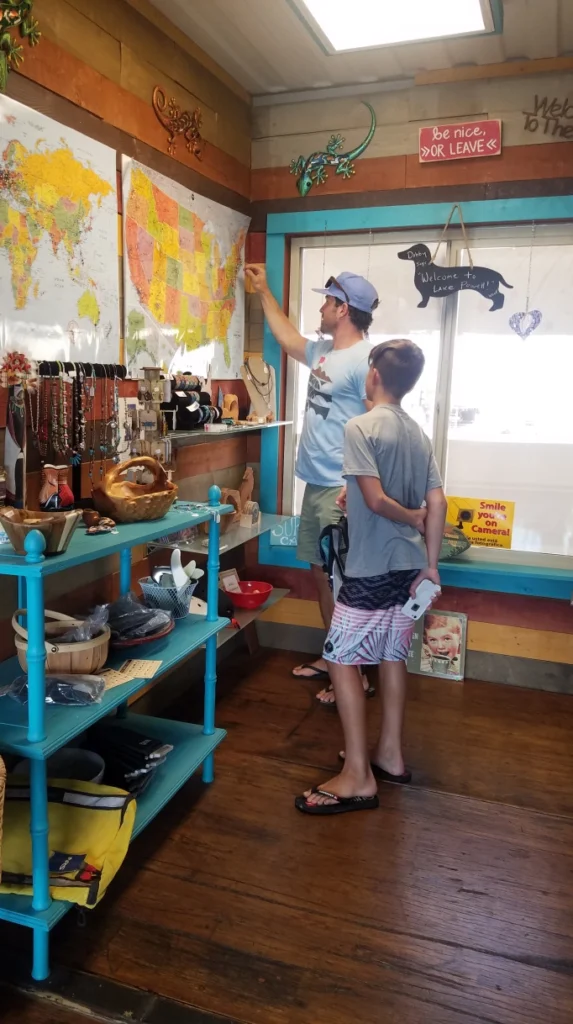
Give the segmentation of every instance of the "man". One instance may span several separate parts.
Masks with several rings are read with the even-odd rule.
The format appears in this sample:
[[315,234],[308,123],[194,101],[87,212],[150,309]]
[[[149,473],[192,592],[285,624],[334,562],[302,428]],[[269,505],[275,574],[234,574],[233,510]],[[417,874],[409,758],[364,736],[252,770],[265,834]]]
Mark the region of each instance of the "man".
[[[297,558],[310,564],[317,590],[321,615],[327,630],[331,621],[333,601],[327,577],[323,570],[318,541],[324,527],[339,521],[342,509],[336,504],[341,492],[344,433],[346,422],[369,408],[366,398],[365,383],[371,346],[367,336],[379,300],[375,288],[364,277],[347,271],[330,278],[325,287],[312,290],[326,297],[321,309],[320,340],[311,342],[301,335],[281,309],[269,289],[264,269],[259,266],[246,266],[246,273],[261,298],[264,313],[274,337],[288,355],[311,368],[303,427],[296,463],[296,475],[306,483],[299,528]],[[329,680],[326,662],[322,659],[299,666],[292,673],[299,678]],[[335,702],[330,686],[316,696],[325,705]]]
[[[323,653],[329,665],[345,740],[342,771],[336,777],[296,798],[295,807],[308,814],[327,815],[378,807],[377,779],[407,784],[411,777],[404,764],[401,746],[407,679],[405,664],[415,623],[403,613],[403,606],[425,578],[439,586],[438,566],[447,506],[430,442],[418,425],[401,408],[401,400],[414,387],[424,368],[422,349],[410,341],[400,340],[377,345],[371,352],[366,388],[371,410],[347,423],[344,455],[344,475],[347,481],[347,505],[349,545],[344,578],[337,599]],[[356,665],[378,664],[383,707],[382,727],[375,750],[368,754],[364,689],[357,678]],[[408,523],[406,509],[417,510],[426,502],[425,537]]]

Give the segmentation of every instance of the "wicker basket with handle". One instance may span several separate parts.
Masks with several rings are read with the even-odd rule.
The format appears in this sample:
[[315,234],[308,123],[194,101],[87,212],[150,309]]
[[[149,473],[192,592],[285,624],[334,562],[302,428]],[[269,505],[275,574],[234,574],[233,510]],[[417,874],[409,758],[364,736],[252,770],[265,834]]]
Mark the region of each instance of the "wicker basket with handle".
[[3,759],[0,756],[0,880],[1,882],[2,868],[2,847],[3,815],[4,798],[5,794],[6,780],[6,771]]
[[[168,478],[164,468],[157,460],[148,456],[137,456],[115,467],[107,473],[101,485],[93,490],[93,498],[94,504],[98,511],[120,523],[128,523],[159,519],[166,515],[177,496],[178,488]],[[154,479],[149,483],[141,484],[125,479],[126,472],[135,468],[141,468],[149,471]]]
[[[104,626],[101,634],[89,640],[72,643],[58,643],[58,636],[77,626],[83,625],[81,621],[61,613],[45,610],[45,619],[52,620],[45,623],[46,640],[45,645],[47,654],[46,672],[60,672],[68,674],[95,674],[102,668],[108,656],[111,633],[109,626]],[[18,621],[18,617],[26,614],[26,609],[17,609],[12,618],[12,625],[16,634],[15,639],[19,663],[23,670],[27,672],[27,660],[28,632]]]

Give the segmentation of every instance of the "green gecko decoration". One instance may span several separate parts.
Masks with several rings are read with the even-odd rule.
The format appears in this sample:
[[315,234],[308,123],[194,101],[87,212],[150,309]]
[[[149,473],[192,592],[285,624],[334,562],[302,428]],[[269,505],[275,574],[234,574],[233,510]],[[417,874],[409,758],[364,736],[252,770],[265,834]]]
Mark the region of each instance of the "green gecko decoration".
[[22,38],[28,38],[29,46],[35,46],[39,41],[40,35],[38,23],[32,16],[32,11],[34,0],[20,0],[16,2],[9,0],[0,0],[0,92],[4,92],[7,84],[8,72],[13,68],[17,68],[23,59],[23,47],[11,36],[11,30],[18,27]]
[[367,136],[357,147],[346,153],[340,153],[345,140],[340,134],[332,135],[324,151],[315,152],[307,158],[301,156],[296,160],[292,160],[290,166],[290,173],[298,176],[297,188],[301,196],[306,197],[313,186],[323,184],[327,178],[327,170],[329,166],[337,168],[335,173],[348,180],[355,172],[353,161],[363,154],[369,145],[374,135],[376,128],[376,118],[375,111],[369,103],[364,102],[371,115],[371,125]]

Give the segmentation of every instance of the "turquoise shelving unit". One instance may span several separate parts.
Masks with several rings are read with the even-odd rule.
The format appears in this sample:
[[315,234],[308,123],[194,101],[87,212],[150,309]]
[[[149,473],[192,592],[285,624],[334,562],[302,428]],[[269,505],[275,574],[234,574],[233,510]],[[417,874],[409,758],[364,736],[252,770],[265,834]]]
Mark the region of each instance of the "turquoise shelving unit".
[[[221,513],[232,511],[231,506],[221,505],[219,487],[210,488],[208,506],[190,511],[178,502],[161,521],[117,526],[117,534],[87,536],[80,526],[65,553],[44,558],[44,539],[38,531],[31,531],[26,540],[26,556],[17,556],[9,544],[0,544],[0,575],[18,576],[19,607],[27,607],[28,649],[28,705],[20,705],[7,696],[0,699],[0,752],[30,758],[32,871],[33,896],[0,895],[0,918],[33,929],[33,979],[44,980],[49,974],[49,931],[74,904],[50,899],[48,864],[49,850],[46,761],[49,756],[114,710],[120,720],[175,747],[138,803],[133,838],[138,835],[200,766],[206,784],[214,780],[214,751],[226,734],[215,726],[215,702],[217,634],[229,624],[229,620],[218,617],[217,602],[219,558],[219,522]],[[200,647],[205,646],[205,692],[203,725],[197,725],[127,713],[127,701],[150,681],[138,678],[106,692],[101,703],[83,707],[45,705],[44,577],[118,552],[120,560],[120,593],[127,593],[131,585],[131,548],[203,522],[209,522],[207,617],[189,616],[178,621],[169,636],[141,648],[143,658],[162,661],[162,675]],[[16,657],[0,664],[0,681],[7,684],[22,672]],[[126,658],[112,654],[107,664],[117,668]]]

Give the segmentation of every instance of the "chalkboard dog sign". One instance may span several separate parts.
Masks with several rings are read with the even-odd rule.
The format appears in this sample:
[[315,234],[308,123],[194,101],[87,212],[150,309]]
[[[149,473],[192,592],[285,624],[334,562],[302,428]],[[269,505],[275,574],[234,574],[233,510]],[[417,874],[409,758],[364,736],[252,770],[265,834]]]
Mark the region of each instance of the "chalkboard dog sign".
[[489,311],[499,310],[504,306],[505,296],[499,289],[500,284],[507,288],[514,287],[507,283],[499,272],[488,268],[472,266],[467,267],[442,267],[434,264],[429,247],[422,243],[418,243],[397,254],[399,259],[413,261],[415,269],[414,283],[422,298],[417,308],[425,308],[431,298],[443,298],[454,293],[469,290],[474,290],[493,302]]

